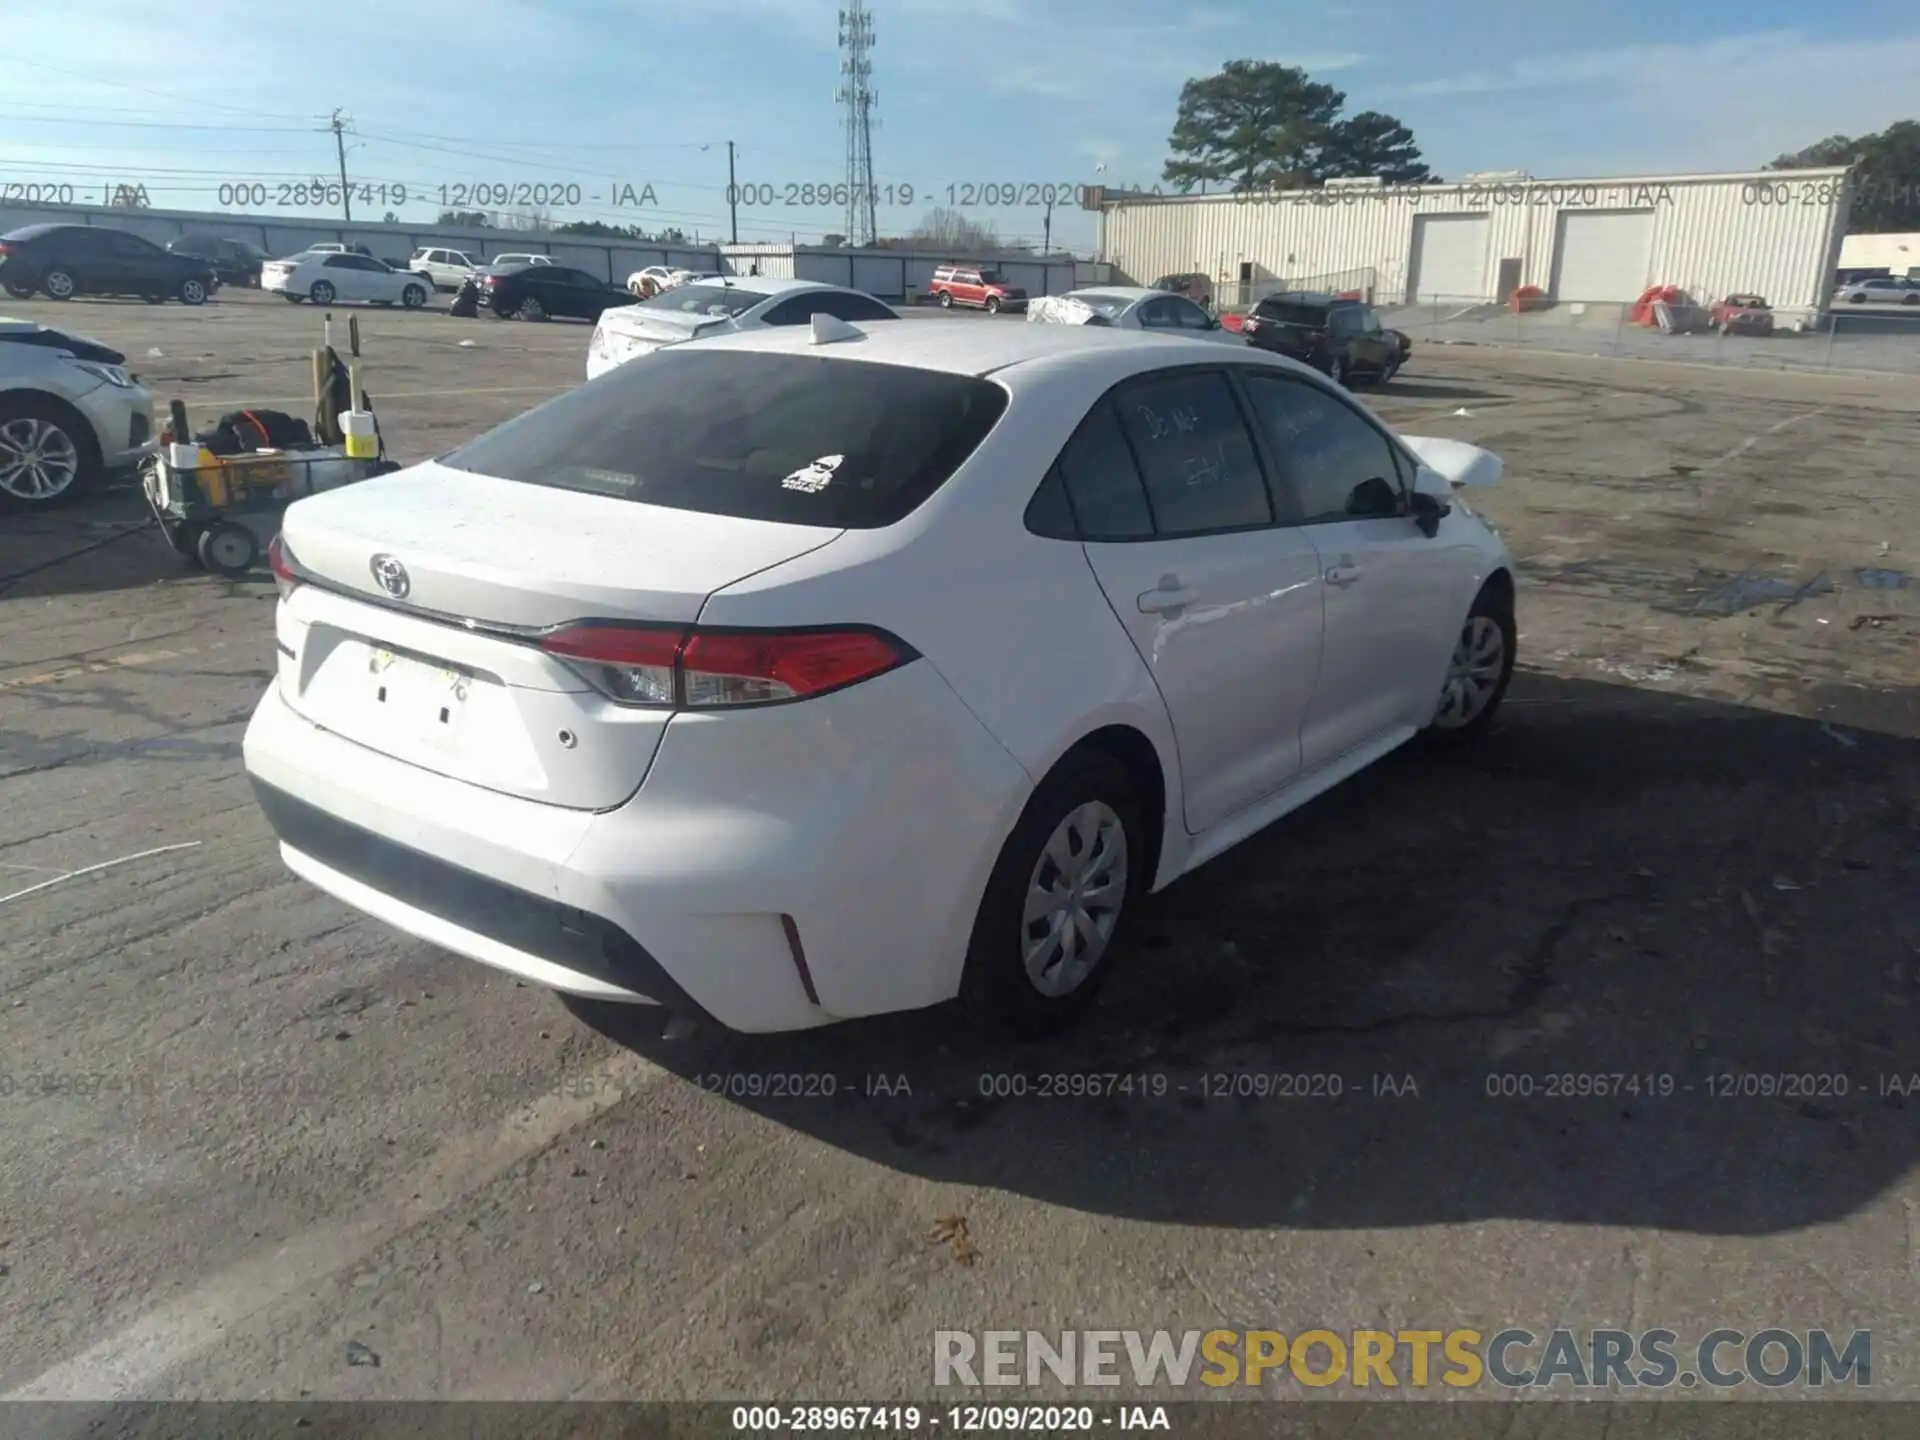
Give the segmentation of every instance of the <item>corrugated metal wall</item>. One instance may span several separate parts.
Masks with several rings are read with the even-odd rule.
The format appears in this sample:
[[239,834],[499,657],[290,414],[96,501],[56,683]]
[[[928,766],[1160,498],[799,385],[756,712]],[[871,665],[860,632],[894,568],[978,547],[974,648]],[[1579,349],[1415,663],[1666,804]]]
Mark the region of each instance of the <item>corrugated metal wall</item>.
[[1249,266],[1256,294],[1297,276],[1371,268],[1382,302],[1404,300],[1409,282],[1414,217],[1435,214],[1485,214],[1489,221],[1488,253],[1479,294],[1461,299],[1494,299],[1502,259],[1518,260],[1521,283],[1549,288],[1558,215],[1588,209],[1652,211],[1654,235],[1647,284],[1677,284],[1708,300],[1739,291],[1760,291],[1778,307],[1818,307],[1828,299],[1831,257],[1844,228],[1849,196],[1843,169],[1708,176],[1526,182],[1478,186],[1347,188],[1253,196],[1184,197],[1113,202],[1102,213],[1103,258],[1139,284],[1165,274],[1201,270],[1229,289]]

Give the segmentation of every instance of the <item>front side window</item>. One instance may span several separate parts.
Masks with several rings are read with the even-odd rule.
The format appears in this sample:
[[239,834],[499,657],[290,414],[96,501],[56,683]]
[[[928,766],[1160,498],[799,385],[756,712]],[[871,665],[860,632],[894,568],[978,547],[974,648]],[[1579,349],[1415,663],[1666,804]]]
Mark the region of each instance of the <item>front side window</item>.
[[1384,435],[1337,398],[1311,383],[1260,374],[1245,374],[1245,385],[1254,413],[1280,468],[1280,483],[1293,500],[1302,523],[1313,524],[1359,519],[1392,518],[1405,513],[1400,473],[1394,450]]

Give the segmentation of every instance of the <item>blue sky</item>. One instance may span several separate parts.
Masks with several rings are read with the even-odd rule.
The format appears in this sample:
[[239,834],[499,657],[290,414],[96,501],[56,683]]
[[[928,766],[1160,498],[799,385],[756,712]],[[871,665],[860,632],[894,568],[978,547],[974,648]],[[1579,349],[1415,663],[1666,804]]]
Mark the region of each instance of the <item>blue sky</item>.
[[[442,186],[544,183],[603,197],[562,215],[726,235],[726,143],[736,141],[740,181],[776,187],[775,204],[740,209],[740,239],[808,239],[842,227],[840,210],[785,204],[787,185],[844,180],[844,137],[832,99],[837,80],[835,0],[701,0],[693,6],[586,0],[330,0],[278,25],[256,0],[198,0],[187,12],[141,0],[6,0],[6,44],[0,48],[0,187],[68,185],[84,196],[112,183],[144,183],[156,207],[217,209],[221,184],[266,185],[336,174],[332,137],[319,127],[336,106],[354,118],[347,166],[356,183],[407,187],[409,204],[375,204],[420,224],[437,214]],[[904,232],[953,185],[1155,182],[1182,81],[1244,56],[1293,63],[1348,92],[1348,110],[1381,109],[1405,120],[1440,174],[1515,168],[1566,178],[1748,168],[1835,132],[1862,133],[1920,113],[1920,19],[1881,0],[1822,10],[1767,0],[1553,6],[1514,0],[1192,3],[1092,0],[872,0],[880,125],[873,138],[883,232]],[[975,207],[970,213],[1010,238],[1041,238],[1041,209]],[[1093,217],[1056,209],[1055,244],[1092,245]],[[618,186],[654,201],[646,209],[612,204]]]

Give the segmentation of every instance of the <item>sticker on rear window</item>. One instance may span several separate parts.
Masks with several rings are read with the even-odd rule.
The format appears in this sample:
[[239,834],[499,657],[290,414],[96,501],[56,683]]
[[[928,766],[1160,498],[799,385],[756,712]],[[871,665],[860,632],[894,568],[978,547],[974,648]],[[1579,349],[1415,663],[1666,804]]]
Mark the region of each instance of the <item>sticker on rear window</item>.
[[831,482],[837,469],[845,460],[844,455],[832,455],[819,458],[807,466],[788,475],[782,482],[782,488],[811,494],[821,491]]

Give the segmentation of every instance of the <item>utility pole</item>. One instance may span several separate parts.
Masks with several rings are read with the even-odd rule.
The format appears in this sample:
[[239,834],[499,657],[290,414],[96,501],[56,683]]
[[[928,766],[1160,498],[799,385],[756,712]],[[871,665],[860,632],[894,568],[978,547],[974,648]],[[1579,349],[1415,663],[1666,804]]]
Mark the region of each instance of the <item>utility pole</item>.
[[1043,244],[1042,255],[1043,259],[1051,254],[1051,218],[1054,202],[1050,197],[1046,203],[1043,227]]
[[329,126],[335,136],[340,177],[343,193],[344,218],[348,222],[352,221],[350,187],[347,177],[344,144],[344,133],[348,120],[337,107],[333,112]]
[[727,144],[729,161],[729,183],[728,192],[730,207],[730,215],[732,243],[738,245],[737,200],[738,196],[735,169],[735,142],[729,140]]

